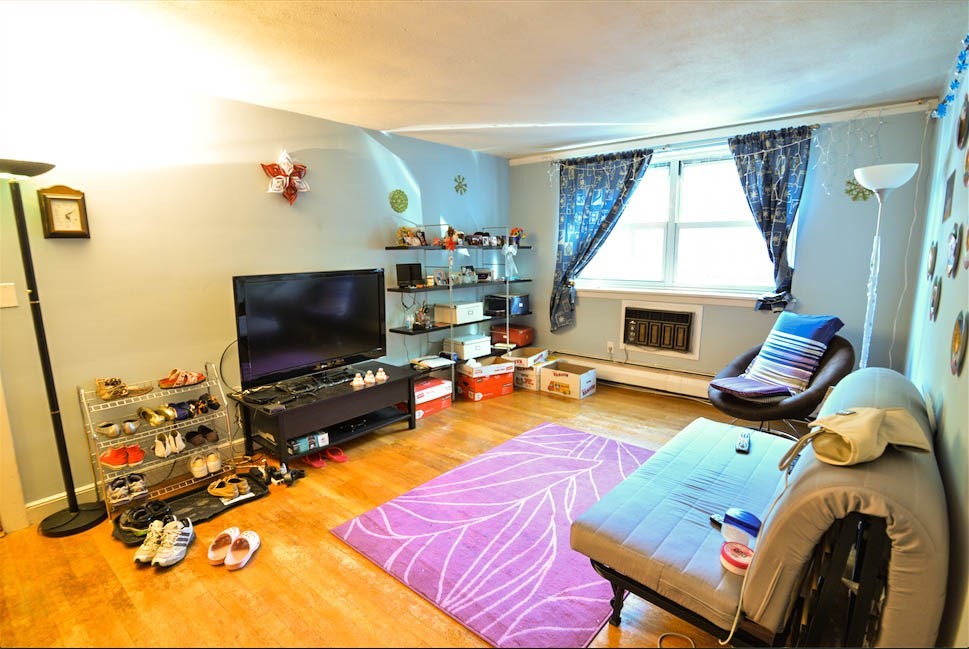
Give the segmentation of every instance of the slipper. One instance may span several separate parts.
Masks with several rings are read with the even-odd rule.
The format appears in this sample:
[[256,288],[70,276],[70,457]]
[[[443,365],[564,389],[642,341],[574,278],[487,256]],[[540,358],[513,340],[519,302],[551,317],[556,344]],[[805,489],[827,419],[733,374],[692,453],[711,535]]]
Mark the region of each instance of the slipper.
[[228,552],[225,557],[224,563],[228,570],[235,570],[243,568],[252,556],[255,551],[259,549],[260,545],[260,540],[259,535],[255,532],[250,530],[246,530],[237,538],[232,543]]
[[230,527],[221,532],[211,543],[208,550],[208,559],[211,565],[222,565],[224,562],[231,546],[240,535],[240,531],[238,527]]
[[176,368],[171,370],[167,377],[158,380],[159,387],[165,389],[169,389],[194,385],[206,380],[206,376],[198,372],[187,372]]
[[319,451],[317,451],[307,455],[302,458],[303,462],[314,468],[319,468],[324,467],[326,463]]
[[328,458],[336,462],[341,463],[348,461],[347,457],[341,449],[337,447],[331,447],[326,450],[326,454]]
[[98,397],[105,401],[126,397],[131,397],[140,396],[151,392],[152,388],[143,386],[130,386],[125,383],[119,378],[98,378],[96,381],[96,390]]

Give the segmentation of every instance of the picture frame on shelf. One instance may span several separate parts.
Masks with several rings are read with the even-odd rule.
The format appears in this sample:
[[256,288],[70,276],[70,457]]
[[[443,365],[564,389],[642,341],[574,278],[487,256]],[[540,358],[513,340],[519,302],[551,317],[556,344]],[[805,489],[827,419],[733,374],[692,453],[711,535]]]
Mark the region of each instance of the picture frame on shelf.
[[39,199],[42,215],[43,234],[45,238],[90,238],[90,234],[84,193],[63,185],[58,185],[38,190]]

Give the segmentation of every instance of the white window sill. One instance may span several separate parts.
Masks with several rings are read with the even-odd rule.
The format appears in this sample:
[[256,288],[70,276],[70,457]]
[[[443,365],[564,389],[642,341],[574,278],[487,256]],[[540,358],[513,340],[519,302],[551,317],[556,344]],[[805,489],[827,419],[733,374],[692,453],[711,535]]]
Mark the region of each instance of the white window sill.
[[666,289],[629,289],[576,287],[577,295],[600,299],[648,299],[652,301],[685,304],[699,304],[753,308],[757,299],[764,293],[727,293],[698,290],[694,291]]

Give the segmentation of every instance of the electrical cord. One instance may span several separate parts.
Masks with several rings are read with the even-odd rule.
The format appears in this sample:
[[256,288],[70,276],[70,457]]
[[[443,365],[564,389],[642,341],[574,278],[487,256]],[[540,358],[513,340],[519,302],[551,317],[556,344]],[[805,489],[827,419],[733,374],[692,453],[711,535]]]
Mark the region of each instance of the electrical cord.
[[682,639],[688,642],[690,647],[696,647],[695,643],[690,637],[683,634],[672,632],[665,632],[658,637],[657,644],[657,648],[663,648],[663,642],[664,638],[669,637],[674,637]]
[[[221,377],[224,376],[223,368],[223,364],[226,356],[226,354],[233,344],[237,344],[239,340],[235,339],[228,344],[224,349],[221,355],[218,367],[218,372],[221,382]],[[242,389],[240,385],[238,388],[233,388],[233,390],[237,392]]]

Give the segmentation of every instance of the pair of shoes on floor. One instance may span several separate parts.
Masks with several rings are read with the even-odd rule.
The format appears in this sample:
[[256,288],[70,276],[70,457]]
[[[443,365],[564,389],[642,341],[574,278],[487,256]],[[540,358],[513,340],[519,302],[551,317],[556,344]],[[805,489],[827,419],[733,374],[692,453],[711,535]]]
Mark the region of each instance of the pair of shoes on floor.
[[98,378],[96,381],[96,392],[99,398],[105,401],[115,400],[121,398],[139,396],[151,392],[152,388],[149,386],[130,386],[125,383],[119,378]]
[[241,495],[247,494],[251,492],[251,487],[246,478],[238,475],[233,475],[211,482],[207,488],[208,494],[221,498],[233,499]]
[[179,453],[187,447],[180,431],[173,431],[168,433],[160,433],[156,436],[154,444],[154,453],[157,458],[165,458],[171,455]]
[[237,570],[243,568],[249,561],[254,553],[259,549],[261,542],[259,535],[250,529],[240,533],[239,527],[230,527],[219,534],[211,543],[208,550],[208,559],[211,565],[225,565],[228,570]]
[[187,440],[195,446],[200,446],[207,442],[214,442],[218,441],[218,433],[211,428],[205,425],[201,425],[197,430],[187,433]]
[[171,515],[167,515],[162,519],[155,520],[150,523],[146,537],[142,544],[135,553],[134,562],[162,567],[172,566],[182,560],[187,553],[188,548],[195,538],[194,528],[190,518],[178,519]]
[[170,389],[195,385],[206,380],[205,374],[198,372],[184,371],[177,368],[171,370],[167,376],[158,381],[159,387],[166,389]]
[[144,460],[145,454],[144,450],[137,445],[120,445],[110,448],[99,456],[99,460],[102,465],[108,468],[116,470],[139,465]]
[[141,505],[133,506],[125,510],[118,518],[118,528],[134,536],[145,536],[148,532],[150,524],[156,520],[162,520],[172,514],[170,506],[162,500],[150,500]]
[[132,473],[125,476],[120,476],[110,481],[108,485],[107,495],[109,504],[118,505],[130,502],[137,499],[143,498],[147,498],[149,494],[144,475],[140,473]]
[[192,457],[190,461],[190,470],[194,478],[202,478],[221,471],[222,467],[221,455],[213,450],[205,456],[198,454]]

